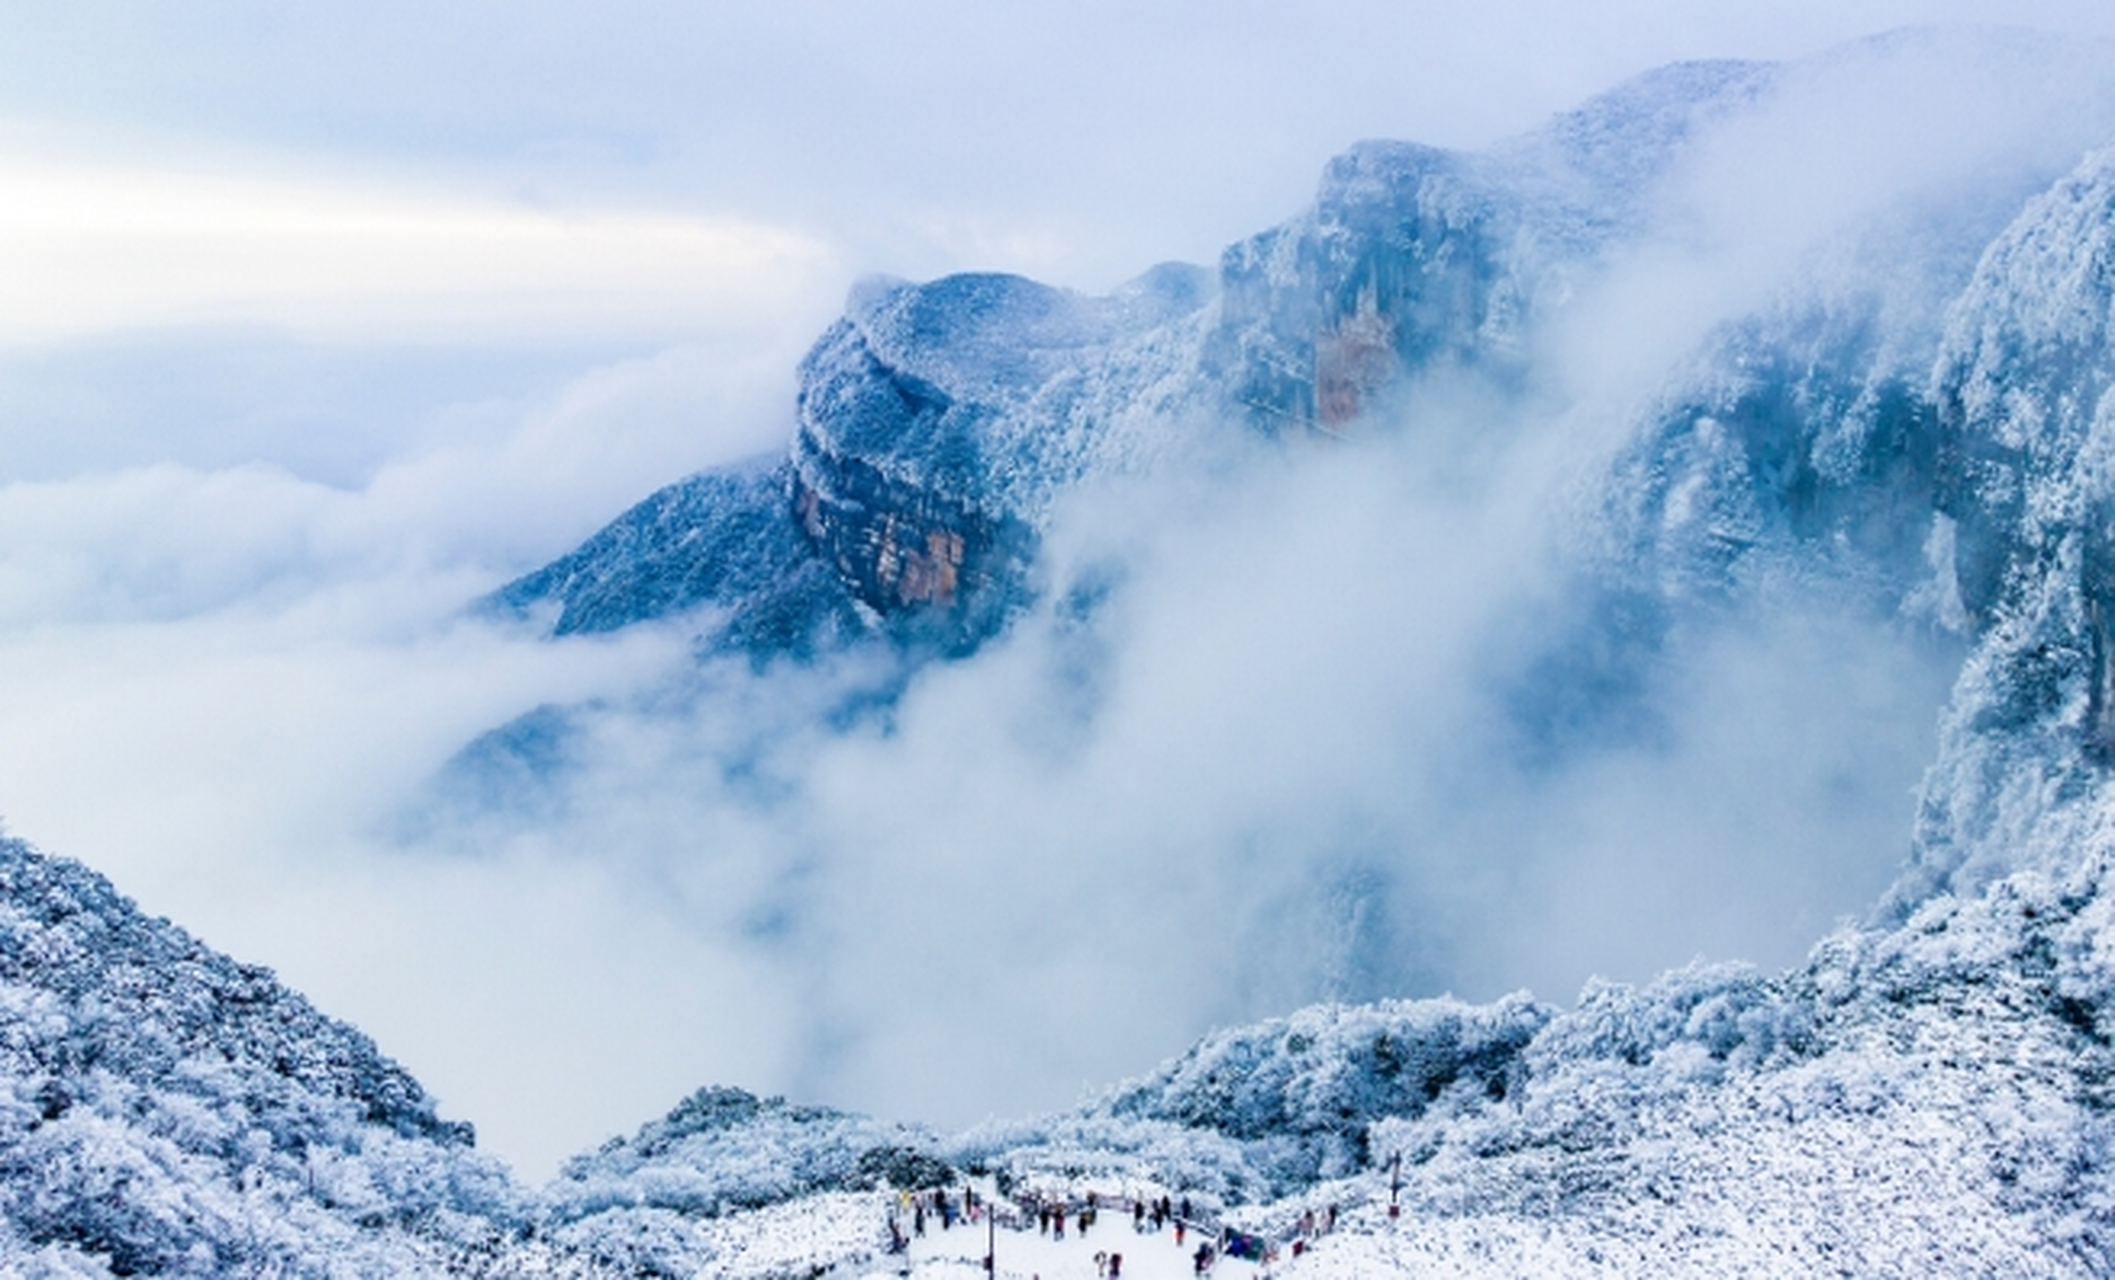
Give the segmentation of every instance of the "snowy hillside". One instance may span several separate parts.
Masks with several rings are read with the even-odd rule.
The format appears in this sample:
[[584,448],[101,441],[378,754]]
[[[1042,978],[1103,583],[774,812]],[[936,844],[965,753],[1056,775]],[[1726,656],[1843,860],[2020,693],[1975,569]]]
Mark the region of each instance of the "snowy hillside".
[[648,497],[573,553],[508,586],[491,601],[494,608],[530,610],[548,601],[558,607],[550,626],[553,635],[612,631],[645,618],[696,610],[713,611],[713,635],[728,649],[762,655],[807,656],[842,644],[860,628],[850,595],[803,541],[790,513],[791,477],[785,466],[758,465],[754,468],[692,477]]
[[[1006,1211],[998,1229],[933,1229],[909,1242],[907,1261],[846,1248],[838,1275],[962,1275],[995,1239],[1003,1274],[1088,1277],[1095,1252],[1124,1252],[1127,1275],[1184,1275],[1191,1258],[1167,1230],[1138,1232],[1128,1205],[1164,1195],[1191,1205],[1189,1246],[1236,1232],[1270,1253],[1267,1271],[1285,1277],[1596,1275],[2106,1275],[2115,1264],[2115,1171],[2111,1171],[2110,912],[2104,863],[2059,882],[2026,872],[1971,900],[1937,898],[1895,931],[1832,935],[1802,968],[1775,978],[1739,966],[1691,967],[1640,989],[1602,985],[1564,1014],[1519,1001],[1480,1011],[1441,1001],[1378,1008],[1325,1006],[1221,1036],[1078,1113],[991,1127],[953,1140],[952,1156]],[[1086,1206],[1093,1194],[1109,1222],[1056,1241],[1034,1227],[1034,1203]],[[890,1197],[805,1201],[850,1234],[888,1211]],[[1232,1257],[1220,1273],[1254,1275],[1253,1261]]]
[[[515,1186],[357,1033],[319,1017],[296,996],[135,911],[92,874],[9,841],[6,852],[8,1129],[4,1257],[19,1274],[393,1274],[708,1275],[893,1274],[884,1231],[897,1192],[980,1184],[1003,1198],[1167,1195],[1193,1203],[1193,1231],[1241,1230],[1278,1249],[1277,1275],[1685,1273],[2106,1274],[2115,1253],[2115,1182],[2109,1166],[2115,957],[2105,861],[2058,879],[2022,872],[1974,899],[1936,898],[1897,929],[1831,936],[1802,969],[1774,978],[1735,966],[1675,972],[1646,988],[1600,987],[1566,1013],[1519,999],[1480,1009],[1445,1001],[1315,1009],[1212,1037],[1178,1060],[1074,1113],[986,1127],[953,1139],[727,1090],[704,1090],[664,1118],[575,1161],[541,1195]],[[1003,1250],[1090,1268],[1086,1240],[1041,1245],[1020,1217],[1000,1236]],[[1141,1239],[1121,1213],[1092,1239],[1143,1264],[1166,1239]],[[942,1275],[970,1234],[916,1240],[917,1274]],[[1291,1258],[1302,1214],[1342,1211]],[[1401,1217],[1386,1215],[1397,1170]]]
[[[323,1016],[264,971],[217,954],[166,921],[147,917],[90,870],[0,839],[0,1272],[12,1276],[634,1276],[642,1274],[805,1275],[811,1258],[866,1256],[878,1238],[877,1197],[852,1190],[952,1177],[920,1131],[726,1091],[701,1093],[639,1135],[580,1158],[541,1196],[474,1149],[471,1125],[440,1119],[422,1088],[357,1030]],[[720,1223],[720,1214],[803,1198],[815,1201]],[[643,1270],[649,1259],[674,1259],[672,1271]]]
[[0,982],[6,1121],[0,1132],[0,1251],[16,1274],[146,1274],[326,1273],[337,1267],[384,1273],[436,1272],[484,1255],[525,1221],[523,1198],[502,1167],[473,1151],[470,1125],[440,1120],[421,1087],[356,1030],[322,1016],[265,972],[211,952],[168,922],[147,918],[91,871],[0,840]]

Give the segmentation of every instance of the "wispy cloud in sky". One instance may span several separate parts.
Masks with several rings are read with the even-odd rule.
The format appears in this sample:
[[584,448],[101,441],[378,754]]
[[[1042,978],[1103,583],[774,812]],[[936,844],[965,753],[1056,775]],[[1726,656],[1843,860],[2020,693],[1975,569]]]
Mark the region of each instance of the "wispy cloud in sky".
[[0,275],[9,285],[0,343],[49,343],[108,331],[179,325],[262,325],[297,338],[392,342],[661,339],[686,329],[722,328],[777,314],[834,271],[827,245],[798,232],[734,218],[590,209],[571,212],[388,187],[118,165],[84,165],[17,157],[0,164]]

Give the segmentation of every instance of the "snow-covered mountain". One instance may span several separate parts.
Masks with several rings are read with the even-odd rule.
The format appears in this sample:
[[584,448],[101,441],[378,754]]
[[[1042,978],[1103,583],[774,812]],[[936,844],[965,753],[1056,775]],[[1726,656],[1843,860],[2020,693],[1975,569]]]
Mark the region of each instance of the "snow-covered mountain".
[[[128,904],[85,869],[0,843],[0,1048],[12,1100],[0,1152],[0,1253],[25,1274],[847,1274],[953,1266],[928,1243],[885,1255],[906,1192],[974,1185],[989,1197],[1181,1195],[1200,1225],[1282,1245],[1277,1274],[2108,1274],[2115,1271],[2115,794],[2115,540],[2115,150],[2115,62],[2106,51],[2010,34],[1904,33],[1786,66],[1698,62],[1655,71],[1526,136],[1474,154],[1364,142],[1330,164],[1309,210],[1227,250],[1215,270],[1164,264],[1104,298],[992,274],[862,284],[801,366],[797,433],[786,456],[681,480],[485,603],[561,635],[671,622],[691,628],[701,662],[805,679],[797,711],[831,724],[888,701],[908,673],[989,650],[1040,608],[1082,633],[1116,570],[1051,554],[1083,493],[1145,481],[1211,488],[1222,476],[1471,423],[1432,455],[1476,484],[1479,448],[1545,449],[1562,475],[1563,621],[1497,666],[1525,758],[1625,725],[1681,638],[1795,601],[1853,615],[1959,660],[1901,875],[1883,903],[1783,974],[1699,963],[1638,987],[1597,983],[1569,1010],[1529,998],[1329,1003],[1211,1035],[1171,1063],[1066,1112],[945,1134],[713,1087],[571,1164],[544,1190],[519,1188],[362,1036]],[[456,763],[462,778],[564,769],[568,711],[553,707],[488,736]],[[1906,135],[1877,125],[1906,83],[1958,85],[1971,110]],[[1782,197],[1824,160],[1809,144],[1842,132],[1852,168]]]
[[1216,272],[1171,262],[1103,297],[1088,297],[1014,276],[963,274],[921,285],[881,278],[862,283],[801,365],[798,428],[786,466],[701,474],[650,497],[568,556],[503,588],[492,603],[525,613],[556,604],[553,633],[611,629],[701,607],[708,649],[731,645],[760,656],[810,653],[817,637],[845,637],[844,597],[808,580],[824,564],[876,632],[927,640],[958,654],[992,635],[1025,601],[1037,537],[1059,497],[1088,480],[1170,467],[1207,466],[1231,426],[1272,437],[1338,433],[1395,385],[1432,371],[1463,374],[1512,392],[1533,378],[1530,329],[1541,312],[1561,304],[1608,246],[1645,228],[1653,185],[1677,163],[1693,133],[1762,92],[1775,70],[1750,63],[1696,63],[1656,71],[1491,154],[1459,154],[1406,143],[1364,142],[1327,166],[1314,206],[1298,218],[1227,249]]

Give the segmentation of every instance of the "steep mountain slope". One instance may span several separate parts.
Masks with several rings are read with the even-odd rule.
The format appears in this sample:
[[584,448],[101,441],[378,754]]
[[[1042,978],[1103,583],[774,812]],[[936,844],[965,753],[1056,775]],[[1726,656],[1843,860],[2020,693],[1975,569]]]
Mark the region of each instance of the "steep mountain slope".
[[[0,1273],[23,1276],[604,1276],[806,1274],[818,1248],[832,1261],[874,1252],[878,1218],[853,1191],[894,1181],[921,1185],[952,1176],[921,1131],[726,1090],[703,1091],[636,1136],[577,1159],[545,1195],[519,1186],[500,1163],[475,1152],[470,1124],[439,1119],[424,1089],[355,1029],[327,1018],[264,971],[214,952],[166,921],[147,917],[91,870],[0,838]],[[766,1215],[777,1227],[759,1242],[756,1221],[720,1221],[731,1209],[763,1209],[814,1196],[821,1200]]]
[[2032,204],[1990,249],[1956,308],[1934,379],[1941,426],[1940,531],[1960,607],[1980,635],[1945,720],[1941,759],[1925,786],[1912,896],[1928,884],[1959,884],[1963,889],[2022,864],[2056,871],[2108,846],[2107,762],[2115,734],[2115,661],[2106,613],[2115,600],[2115,547],[2110,544],[2109,393],[2115,386],[2109,315],[2115,310],[2115,157],[2100,151]]
[[[1390,142],[1363,142],[1329,164],[1308,211],[1226,250],[1213,272],[1169,263],[1101,299],[995,274],[862,284],[801,365],[796,432],[784,471],[748,467],[683,481],[637,507],[573,553],[499,591],[494,606],[548,619],[555,635],[687,613],[704,652],[805,659],[878,635],[939,656],[969,653],[1053,590],[1039,547],[1066,497],[1119,476],[1208,475],[1272,443],[1419,431],[1425,408],[1484,420],[1492,439],[1562,421],[1577,381],[1570,326],[1606,323],[1604,292],[1640,261],[1697,256],[1695,237],[1767,231],[1806,246],[1777,263],[1759,304],[1709,331],[1642,404],[1598,404],[1596,415],[1633,418],[1630,442],[1607,461],[1572,538],[1584,546],[1582,628],[1569,647],[1648,661],[1657,642],[1635,623],[1750,593],[1765,579],[1829,582],[1850,607],[1931,624],[1933,586],[1923,551],[1939,506],[1940,400],[1929,384],[1950,301],[2019,206],[2115,126],[2105,82],[2073,92],[2082,53],[2016,34],[1903,33],[1791,65],[1687,63],[1646,74],[1525,136],[1475,154]],[[1753,149],[1761,172],[1799,182],[1782,123],[1855,105],[1908,75],[1991,80],[2026,104],[1994,135],[1904,162],[1881,194],[1794,227],[1711,229],[1714,183]]]
[[569,555],[508,585],[490,600],[494,609],[527,612],[547,602],[558,607],[549,627],[555,636],[613,631],[640,620],[697,610],[712,613],[709,630],[718,648],[761,655],[807,657],[842,644],[863,630],[851,596],[802,538],[791,514],[792,475],[787,465],[761,465],[695,476],[650,495]]
[[[1531,326],[1591,274],[1597,254],[1649,226],[1652,193],[1703,127],[1754,100],[1776,73],[1757,63],[1692,63],[1653,72],[1491,155],[1458,154],[1404,143],[1366,142],[1330,164],[1308,213],[1227,250],[1216,272],[1166,263],[1105,298],[1089,298],[1012,276],[964,275],[921,285],[878,279],[855,288],[845,314],[803,360],[791,482],[760,481],[752,471],[698,477],[651,499],[563,559],[502,589],[493,603],[518,612],[557,603],[556,633],[619,626],[710,603],[732,612],[702,629],[755,654],[810,653],[816,636],[842,637],[839,599],[809,585],[814,565],[785,541],[783,511],[795,513],[808,548],[882,629],[959,655],[993,634],[1027,601],[1037,537],[1057,497],[1088,480],[1174,467],[1201,468],[1230,446],[1228,424],[1244,423],[1264,436],[1334,434],[1414,376],[1460,377],[1510,395],[1532,380]],[[791,621],[762,629],[741,620],[775,608]]]
[[523,1200],[500,1166],[475,1154],[469,1125],[441,1120],[422,1088],[356,1030],[324,1017],[262,970],[215,954],[167,922],[146,917],[91,871],[0,839],[0,1108],[0,1253],[19,1274],[326,1274],[341,1269],[390,1273],[470,1269],[525,1223]]
[[1464,1274],[1600,1272],[2105,1275],[2115,1264],[2111,1211],[2106,867],[2100,864],[2060,884],[2026,873],[1975,900],[1935,899],[1896,931],[1831,937],[1804,967],[1773,980],[1735,970],[1676,973],[1641,991],[1596,990],[1525,1051],[1515,1103],[1377,1127],[1376,1149],[1404,1152],[1403,1228],[1313,1269],[1319,1276],[1459,1261]]

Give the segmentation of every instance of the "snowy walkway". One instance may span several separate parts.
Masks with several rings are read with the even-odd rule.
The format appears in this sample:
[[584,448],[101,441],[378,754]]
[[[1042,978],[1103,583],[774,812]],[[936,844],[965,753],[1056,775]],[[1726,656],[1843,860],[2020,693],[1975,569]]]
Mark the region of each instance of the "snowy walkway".
[[[1038,1235],[1034,1230],[1016,1231],[1000,1226],[995,1233],[999,1280],[1096,1280],[1096,1252],[1122,1254],[1121,1280],[1193,1280],[1192,1256],[1199,1239],[1193,1233],[1178,1247],[1171,1227],[1158,1232],[1136,1233],[1128,1216],[1111,1215],[1083,1236],[1069,1227],[1062,1242]],[[982,1263],[987,1241],[987,1226],[981,1223],[943,1230],[930,1223],[926,1236],[912,1239],[907,1272],[917,1280],[965,1280],[983,1276]],[[1256,1280],[1260,1268],[1241,1259],[1221,1258],[1208,1273],[1215,1280]],[[905,1275],[906,1260],[899,1256],[872,1263],[862,1274],[880,1280]]]

